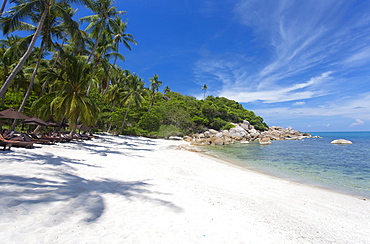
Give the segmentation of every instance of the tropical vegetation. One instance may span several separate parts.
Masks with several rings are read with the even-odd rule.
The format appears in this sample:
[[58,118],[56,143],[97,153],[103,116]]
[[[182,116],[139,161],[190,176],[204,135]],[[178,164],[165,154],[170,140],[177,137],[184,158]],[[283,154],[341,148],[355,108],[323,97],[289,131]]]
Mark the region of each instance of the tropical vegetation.
[[[163,83],[157,74],[144,80],[137,74],[118,66],[117,59],[124,60],[123,52],[132,50],[132,46],[138,44],[133,35],[126,33],[127,21],[122,21],[126,12],[117,9],[111,0],[13,0],[8,3],[4,0],[2,6],[10,5],[5,11],[1,10],[0,27],[3,33],[3,38],[0,42],[0,110],[12,107],[29,116],[36,115],[41,119],[67,123],[72,131],[76,130],[78,124],[83,124],[97,131],[104,131],[123,134],[165,137],[172,135],[184,135],[194,132],[198,132],[211,128],[218,130],[232,128],[232,124],[247,120],[258,129],[263,130],[268,128],[262,118],[245,109],[237,102],[221,97],[206,96],[207,85],[198,88],[204,91],[204,98],[200,100],[173,91],[166,85],[161,93],[160,89]],[[90,10],[92,14],[78,19],[74,18],[77,4]],[[0,123],[11,123],[2,119]],[[13,126],[17,126],[16,121]]]

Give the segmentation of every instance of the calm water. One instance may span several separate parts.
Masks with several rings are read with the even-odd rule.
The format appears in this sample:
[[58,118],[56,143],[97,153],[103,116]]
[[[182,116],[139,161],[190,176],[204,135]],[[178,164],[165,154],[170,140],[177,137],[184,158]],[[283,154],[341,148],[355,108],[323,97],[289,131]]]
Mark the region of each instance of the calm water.
[[[350,193],[369,198],[370,196],[370,132],[317,132],[310,134],[320,136],[323,138],[313,138],[301,140],[275,141],[269,145],[262,146],[258,143],[242,144],[238,144],[223,146],[206,147],[210,153],[215,154],[222,158],[228,159],[239,165],[265,172],[279,177],[286,178],[337,190],[343,192]],[[337,145],[329,143],[335,139],[346,139],[352,141],[354,144],[346,145]]]

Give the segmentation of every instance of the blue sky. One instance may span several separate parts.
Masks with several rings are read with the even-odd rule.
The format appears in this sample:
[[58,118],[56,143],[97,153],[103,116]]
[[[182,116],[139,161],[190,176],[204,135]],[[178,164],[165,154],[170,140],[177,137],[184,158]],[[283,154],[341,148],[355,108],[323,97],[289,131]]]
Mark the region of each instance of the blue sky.
[[[163,81],[162,90],[167,85],[173,91],[203,99],[202,85],[207,84],[207,95],[222,96],[242,103],[244,107],[263,117],[268,125],[273,126],[292,127],[301,131],[370,131],[370,1],[340,0],[200,0],[117,0],[115,4],[119,10],[128,11],[123,18],[128,20],[127,33],[133,34],[138,43],[131,52],[122,48],[121,52],[127,60],[119,63],[121,67],[137,74],[146,81],[155,74],[159,75],[159,80]],[[88,14],[81,6],[77,15]]]
[[131,51],[121,50],[126,59],[121,66],[134,72],[146,80],[156,73],[163,82],[162,90],[167,85],[173,91],[203,99],[202,85],[207,84],[207,95],[222,96],[242,103],[244,107],[263,117],[270,126],[292,127],[302,131],[359,131],[370,130],[370,1],[310,0],[216,0],[212,1],[184,0],[127,0],[115,2],[118,9],[127,11],[128,25],[127,33],[133,34],[138,43]]

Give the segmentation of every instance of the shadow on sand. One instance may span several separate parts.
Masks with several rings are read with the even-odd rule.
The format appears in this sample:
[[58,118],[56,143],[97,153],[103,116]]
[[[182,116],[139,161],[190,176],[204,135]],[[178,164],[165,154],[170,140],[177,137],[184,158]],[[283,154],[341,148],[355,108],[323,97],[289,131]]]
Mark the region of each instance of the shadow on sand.
[[[28,150],[24,152],[14,153],[8,152],[1,155],[0,167],[10,164],[20,164],[14,167],[27,167],[27,164],[33,164],[38,166],[38,173],[32,174],[28,176],[12,174],[0,174],[0,208],[6,212],[14,212],[10,209],[20,206],[31,211],[43,211],[47,205],[51,205],[58,202],[63,208],[63,219],[70,215],[83,212],[81,219],[86,222],[93,222],[100,218],[106,209],[106,205],[104,199],[104,194],[115,194],[123,197],[122,201],[126,200],[133,201],[139,200],[165,207],[174,212],[180,212],[183,210],[171,202],[158,198],[157,195],[166,195],[166,193],[153,192],[148,189],[153,186],[147,182],[150,180],[138,181],[122,181],[114,179],[86,179],[78,175],[74,165],[79,165],[85,167],[98,167],[86,163],[82,160],[78,160],[57,156],[51,153],[41,155]],[[103,146],[99,146],[99,149],[89,149],[93,153],[112,153],[109,145],[105,150]],[[93,147],[92,144],[87,147]],[[135,145],[129,145],[135,148]]]

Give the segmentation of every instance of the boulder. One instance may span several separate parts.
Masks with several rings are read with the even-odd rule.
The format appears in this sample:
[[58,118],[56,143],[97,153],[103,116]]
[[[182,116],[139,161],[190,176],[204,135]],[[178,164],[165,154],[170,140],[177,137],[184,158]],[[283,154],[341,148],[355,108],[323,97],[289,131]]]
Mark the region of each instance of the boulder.
[[222,138],[214,137],[212,137],[211,140],[211,144],[214,145],[223,145],[227,144]]
[[242,127],[238,126],[235,127],[230,129],[229,132],[230,136],[233,137],[245,137],[247,133]]
[[272,143],[269,138],[262,138],[260,141],[260,145],[265,145],[272,144]]
[[250,122],[245,120],[240,124],[240,127],[244,128],[243,129],[247,131],[251,129],[252,129],[252,127],[250,123],[248,123]]
[[342,139],[338,139],[334,140],[330,143],[333,144],[352,144],[352,142],[348,140]]

